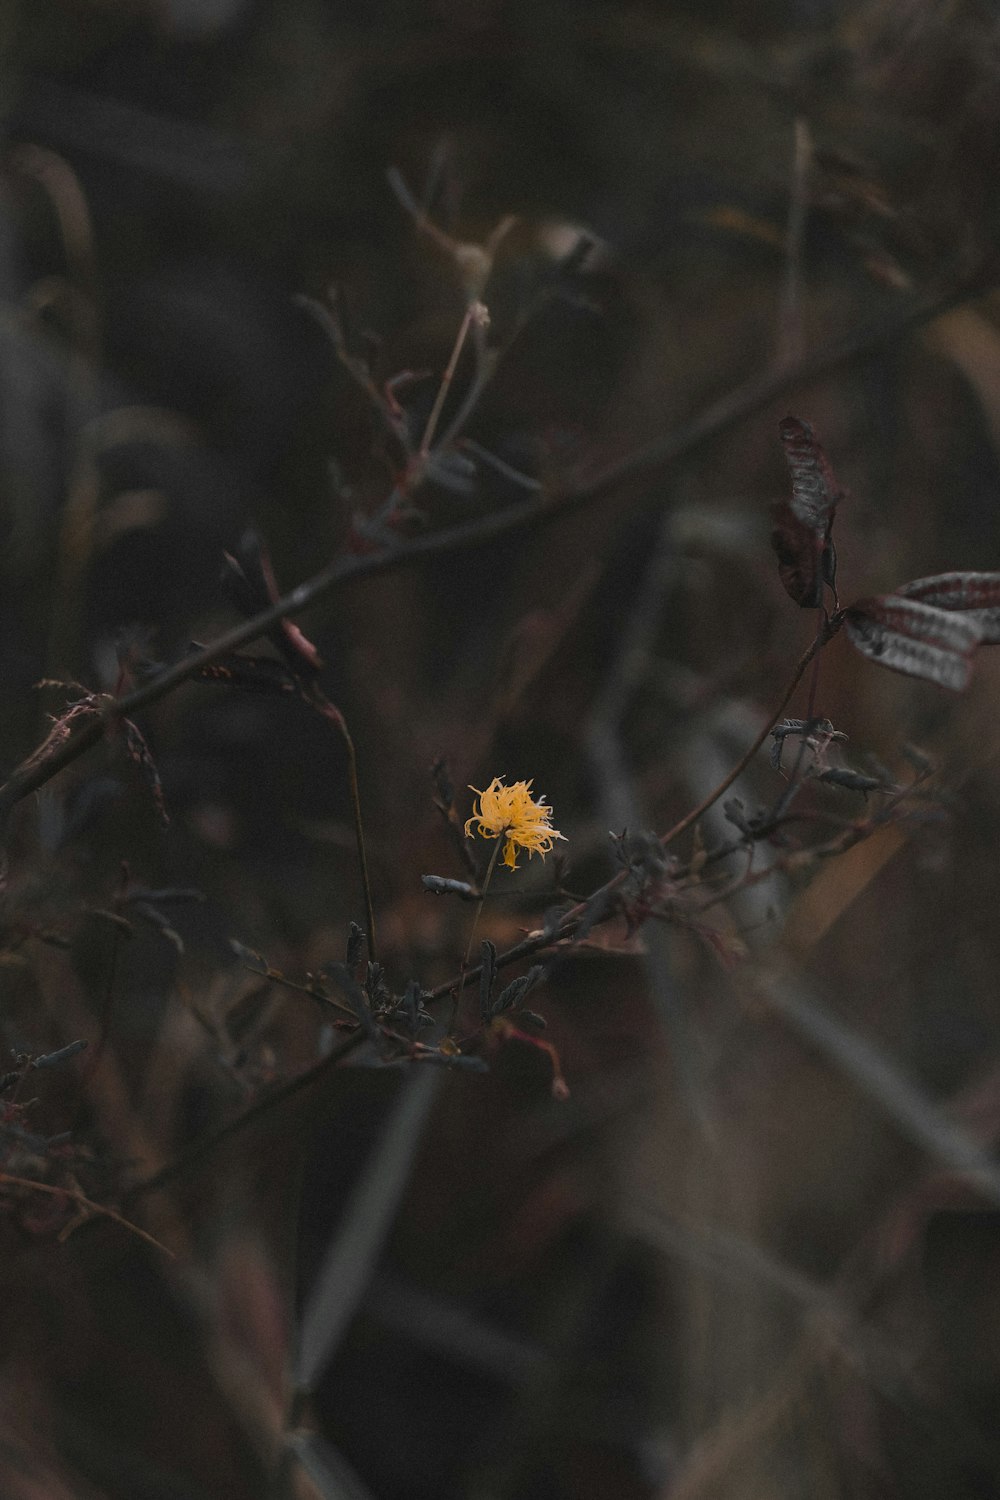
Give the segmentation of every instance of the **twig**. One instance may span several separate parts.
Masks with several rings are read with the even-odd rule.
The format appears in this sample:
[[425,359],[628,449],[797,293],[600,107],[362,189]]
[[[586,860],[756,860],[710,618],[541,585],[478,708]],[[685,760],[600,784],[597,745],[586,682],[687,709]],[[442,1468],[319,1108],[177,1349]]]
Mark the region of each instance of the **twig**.
[[[0,1185],[20,1187],[52,1196],[63,1196],[70,1199],[91,1215],[105,1217],[113,1221],[145,1241],[171,1258],[176,1258],[175,1253],[151,1235],[113,1209],[95,1202],[78,1190],[44,1183],[5,1172],[0,1172]],[[65,1230],[60,1233],[60,1239],[69,1232]]]
[[[695,823],[733,783],[743,772],[766,741],[774,725],[781,717],[807,667],[821,647],[840,626],[842,616],[834,615],[827,623],[826,628],[817,635],[799,660],[782,700],[759,734],[734,768],[700,804],[663,835],[660,841],[666,847]],[[609,895],[621,886],[627,877],[628,871],[621,871],[583,902],[579,902],[565,914],[553,932],[534,933],[496,957],[497,968],[517,961],[572,935],[588,907],[603,896]],[[429,992],[429,999],[438,999],[456,989],[460,990],[479,977],[481,966],[474,966]]]
[[983,293],[990,283],[993,266],[981,268],[945,294],[919,300],[906,311],[829,342],[794,366],[777,369],[743,384],[666,437],[639,448],[587,480],[567,488],[532,508],[519,501],[488,516],[469,520],[370,555],[340,557],[269,607],[147,682],[122,699],[103,701],[98,711],[40,762],[36,751],[18,766],[0,790],[0,837],[13,805],[45,784],[98,742],[109,725],[158,701],[219,658],[259,638],[284,618],[297,615],[341,584],[410,566],[427,557],[487,544],[509,534],[545,526],[615,492],[624,481],[650,475],[697,451],[701,446],[764,407],[781,394],[900,339],[957,304]]
[[197,1141],[186,1151],[155,1173],[134,1185],[125,1196],[128,1204],[154,1192],[159,1191],[199,1163],[220,1145],[238,1134],[278,1106],[314,1085],[360,1045],[366,1038],[364,1031],[360,1028],[316,1064],[279,1087],[272,1090],[243,1112],[214,1132]]
[[305,698],[340,734],[346,751],[348,764],[348,778],[359,870],[366,912],[368,953],[371,960],[377,962],[377,941],[373,899],[367,855],[359,787],[356,747],[344,716],[316,687]]
[[660,842],[665,848],[699,820],[704,814],[740,776],[766,741],[775,725],[781,717],[806,669],[822,647],[840,625],[842,616],[835,615],[821,628],[799,661],[792,678],[779,706],[733,769],[709,795],[661,837]]
[[431,412],[420,444],[419,455],[424,461],[428,457],[441,413],[453,380],[465,341],[474,318],[481,315],[479,303],[470,303],[466,308],[448,363],[443,373]]

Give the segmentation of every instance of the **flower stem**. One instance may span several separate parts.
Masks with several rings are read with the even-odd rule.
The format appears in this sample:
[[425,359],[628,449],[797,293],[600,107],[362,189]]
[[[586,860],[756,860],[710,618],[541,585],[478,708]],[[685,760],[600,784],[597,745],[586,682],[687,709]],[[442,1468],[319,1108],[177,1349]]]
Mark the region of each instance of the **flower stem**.
[[496,841],[481,887],[471,926],[464,956],[461,965],[459,979],[454,991],[453,1007],[449,1023],[448,1034],[453,1035],[456,1027],[460,999],[464,984],[464,977],[467,970],[475,936],[485,900],[496,865],[505,834],[501,832]]
[[475,303],[470,303],[467,307],[454,344],[448,364],[443,374],[435,400],[424,433],[419,450],[421,459],[427,457],[447,395],[457,367],[459,359],[475,313]]
[[354,742],[343,714],[318,688],[314,687],[307,701],[328,721],[341,737],[347,754],[348,783],[350,793],[359,871],[366,913],[368,957],[373,962],[377,961],[377,946],[373,900],[366,851],[357,769],[357,757]]
[[373,902],[364,835],[357,770],[357,761],[354,742],[344,722],[342,732],[348,756],[348,776],[355,830],[358,861],[366,911],[368,956],[373,963],[377,961],[377,943]]

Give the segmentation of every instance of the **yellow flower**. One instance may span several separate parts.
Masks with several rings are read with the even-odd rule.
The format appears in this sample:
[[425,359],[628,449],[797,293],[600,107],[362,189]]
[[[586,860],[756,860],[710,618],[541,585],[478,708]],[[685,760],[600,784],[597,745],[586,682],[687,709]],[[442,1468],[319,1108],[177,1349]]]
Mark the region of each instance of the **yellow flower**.
[[503,859],[508,868],[516,868],[518,849],[528,850],[529,857],[538,851],[543,857],[551,850],[554,840],[561,840],[565,837],[550,826],[551,809],[540,796],[536,802],[531,796],[532,781],[519,781],[508,787],[500,777],[495,777],[485,791],[469,787],[479,795],[479,808],[464,826],[467,837],[477,823],[480,836],[491,839],[506,837]]

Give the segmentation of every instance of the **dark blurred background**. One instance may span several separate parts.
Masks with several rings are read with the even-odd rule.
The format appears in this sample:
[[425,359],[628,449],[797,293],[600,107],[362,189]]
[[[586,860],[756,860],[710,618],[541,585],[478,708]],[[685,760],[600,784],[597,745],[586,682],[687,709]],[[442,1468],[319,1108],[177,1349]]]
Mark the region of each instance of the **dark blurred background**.
[[[720,780],[776,705],[813,627],[783,594],[769,544],[769,508],[788,488],[776,423],[789,410],[815,423],[847,494],[836,524],[845,600],[935,572],[1000,566],[1000,302],[997,298],[1000,30],[993,7],[966,0],[762,0],[758,3],[342,3],[301,0],[10,0],[0,10],[0,655],[3,771],[23,760],[82,691],[115,691],[122,663],[173,662],[238,620],[221,561],[255,531],[288,589],[335,557],[565,492],[756,380],[762,399],[675,463],[637,471],[583,511],[338,590],[302,617],[355,741],[382,961],[390,987],[443,984],[462,960],[472,909],[427,895],[421,874],[464,875],[435,803],[432,762],[446,759],[461,821],[493,775],[535,780],[567,841],[564,865],[500,875],[479,934],[509,947],[564,890],[585,895],[615,870],[608,830],[666,830]],[[597,934],[532,992],[570,1093],[554,1100],[548,1052],[499,1046],[489,1075],[440,1069],[417,1126],[406,1072],[344,1063],[150,1193],[130,1190],[324,1056],[344,1036],[310,1000],[248,968],[231,938],[298,983],[343,956],[349,921],[363,921],[343,742],[299,701],[191,682],[139,717],[171,820],[164,826],[142,768],[109,740],[19,807],[9,834],[0,1031],[6,1054],[35,1055],[86,1037],[89,1061],[38,1075],[37,1103],[2,1126],[72,1138],[77,1189],[122,1211],[179,1253],[175,1262],[107,1218],[72,1227],[70,1203],[5,1189],[0,1489],[13,1500],[290,1495],[436,1497],[983,1497],[1000,1494],[999,1232],[1000,1028],[997,1006],[998,673],[986,651],[964,696],[878,671],[836,639],[823,654],[818,708],[848,735],[853,766],[874,755],[899,777],[911,744],[937,766],[933,816],[884,829],[843,856],[734,890],[704,933],[650,923],[639,938]],[[330,1243],[344,1247],[341,1323],[291,1459],[286,1446],[289,1362],[308,1289]],[[462,350],[439,432],[484,383],[449,452],[407,489],[406,443],[416,448],[472,296],[489,322]],[[412,1152],[369,1238],[359,1229],[396,1137]],[[736,788],[749,805],[772,803],[782,784],[762,755]],[[711,846],[728,828],[714,811],[698,837]],[[838,817],[864,816],[859,794],[843,792]],[[788,388],[771,398],[762,383],[784,366]]]

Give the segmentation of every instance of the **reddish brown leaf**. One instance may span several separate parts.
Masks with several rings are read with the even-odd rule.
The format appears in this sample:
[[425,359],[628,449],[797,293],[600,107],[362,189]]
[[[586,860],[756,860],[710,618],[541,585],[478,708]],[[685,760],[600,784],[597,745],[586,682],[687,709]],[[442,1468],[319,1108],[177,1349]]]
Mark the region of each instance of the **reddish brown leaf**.
[[771,508],[775,524],[771,537],[772,546],[778,558],[779,576],[788,595],[802,608],[817,608],[821,601],[824,578],[823,556],[826,543],[799,520],[787,502],[782,502]]
[[844,618],[848,638],[862,655],[890,669],[958,691],[966,687],[971,671],[971,655],[983,639],[983,628],[970,614],[957,614],[914,599],[895,594],[861,600],[847,611]]
[[793,417],[787,417],[778,425],[792,479],[791,502],[782,502],[773,508],[775,527],[772,533],[772,544],[778,557],[781,581],[790,597],[803,608],[817,608],[821,602],[824,583],[834,584],[836,560],[831,539],[832,523],[841,492],[824,451],[810,424]]
[[122,719],[122,728],[128,756],[140,770],[149,788],[161,820],[166,827],[171,822],[166,806],[162,785],[156,765],[145,738],[132,720]]
[[947,611],[960,612],[967,618],[974,619],[982,629],[982,644],[1000,644],[1000,573],[972,572],[952,572],[911,581],[896,591],[901,595]]
[[815,534],[827,537],[835,509],[842,495],[824,450],[810,424],[790,415],[780,422],[779,430],[792,478],[792,510],[799,520]]

